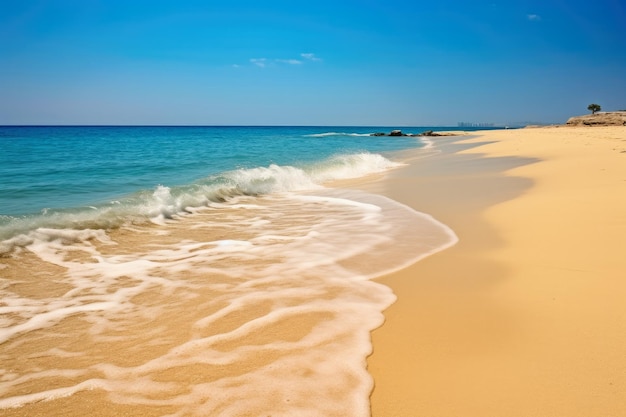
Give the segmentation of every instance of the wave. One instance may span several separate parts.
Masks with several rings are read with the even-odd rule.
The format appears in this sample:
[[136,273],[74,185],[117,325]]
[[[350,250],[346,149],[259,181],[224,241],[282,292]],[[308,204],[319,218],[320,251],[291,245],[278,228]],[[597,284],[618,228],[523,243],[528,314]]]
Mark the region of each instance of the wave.
[[358,133],[336,132],[326,132],[324,133],[315,134],[303,135],[306,137],[319,137],[340,136],[361,137],[367,137],[372,135],[369,133]]
[[111,229],[126,224],[149,222],[160,223],[167,219],[188,213],[195,208],[223,202],[239,196],[254,196],[285,192],[292,192],[321,189],[324,183],[335,180],[355,178],[388,170],[401,165],[391,161],[378,154],[360,153],[359,154],[337,155],[320,162],[300,167],[274,165],[228,171],[207,177],[195,183],[176,187],[158,186],[152,190],[144,190],[104,204],[82,207],[43,210],[40,214],[16,217],[4,215],[0,220],[0,255],[8,253],[16,247],[27,245],[41,238],[42,230],[57,229]]

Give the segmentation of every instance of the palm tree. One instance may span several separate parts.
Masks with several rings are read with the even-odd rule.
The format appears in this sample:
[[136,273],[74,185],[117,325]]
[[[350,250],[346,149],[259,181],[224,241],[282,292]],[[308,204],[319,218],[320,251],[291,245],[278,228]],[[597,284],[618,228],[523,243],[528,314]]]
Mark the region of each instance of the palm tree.
[[586,108],[592,112],[592,114],[595,114],[596,112],[601,110],[601,106],[597,104],[591,104]]

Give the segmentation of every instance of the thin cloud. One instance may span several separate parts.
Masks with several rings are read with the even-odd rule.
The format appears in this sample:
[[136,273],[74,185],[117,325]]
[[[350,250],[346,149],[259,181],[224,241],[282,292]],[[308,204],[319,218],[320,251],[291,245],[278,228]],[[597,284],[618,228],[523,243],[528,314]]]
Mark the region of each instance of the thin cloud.
[[284,59],[252,58],[248,61],[252,64],[260,68],[265,68],[275,66],[278,64],[295,65],[293,66],[302,65],[306,62],[311,62],[322,61],[322,59],[317,57],[312,53],[301,53],[300,55],[302,59],[294,59],[296,58]]
[[527,17],[529,21],[540,21],[541,19],[541,17],[539,15],[535,14],[528,14]]
[[274,61],[281,63],[283,63],[293,65],[298,65],[302,64],[302,62],[301,60],[293,59],[277,59]]
[[265,58],[253,58],[249,60],[251,61],[250,62],[255,65],[262,68],[266,67],[267,63],[267,59]]
[[311,61],[320,61],[323,59],[316,57],[314,53],[302,53],[299,55],[304,58]]

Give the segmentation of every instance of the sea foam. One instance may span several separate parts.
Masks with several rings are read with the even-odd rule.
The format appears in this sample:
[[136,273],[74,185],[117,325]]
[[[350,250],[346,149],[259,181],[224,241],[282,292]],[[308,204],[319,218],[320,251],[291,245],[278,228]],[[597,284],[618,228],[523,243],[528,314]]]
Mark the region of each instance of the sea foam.
[[305,135],[305,137],[310,137],[317,138],[341,136],[358,137],[368,137],[372,135],[369,133],[360,133],[338,132],[323,132],[325,133],[320,133]]
[[165,219],[188,212],[193,208],[202,207],[214,202],[219,202],[243,195],[261,195],[279,192],[302,191],[322,188],[325,182],[341,179],[360,177],[369,174],[385,171],[401,165],[376,154],[360,153],[359,154],[337,155],[320,162],[301,167],[272,165],[265,167],[259,167],[229,171],[207,177],[192,184],[174,187],[159,185],[153,190],[145,190],[100,205],[67,209],[45,210],[40,214],[15,217],[5,216],[0,220],[0,255],[8,253],[15,247],[30,241],[25,235],[40,228],[75,229],[105,229],[116,228],[123,224],[148,221],[161,222]]
[[[384,197],[354,191],[317,188],[312,190],[272,193],[255,196],[242,193],[223,201],[211,202],[180,217],[164,218],[160,224],[125,225],[106,234],[103,230],[58,231],[40,228],[20,252],[3,260],[6,285],[0,286],[7,320],[0,331],[0,354],[3,358],[30,357],[29,361],[12,362],[12,370],[0,380],[0,408],[25,407],[43,400],[53,410],[58,399],[71,397],[79,405],[81,393],[89,390],[93,406],[164,408],[170,416],[208,415],[223,416],[254,415],[367,416],[373,382],[365,367],[365,359],[371,352],[370,331],[384,322],[382,311],[396,299],[389,288],[370,280],[455,243],[455,234],[434,219]],[[164,191],[158,196],[170,205],[173,197]]]
[[457,242],[453,232],[433,218],[387,198],[352,190],[324,188],[328,182],[382,172],[401,166],[375,153],[350,153],[296,166],[275,164],[224,171],[183,186],[161,185],[100,204],[3,219],[0,228],[0,360],[11,367],[0,371],[0,409],[35,407],[48,415],[61,407],[69,414],[107,407],[173,416],[305,415],[310,416],[367,416],[373,382],[364,362],[372,350],[369,332],[384,322],[382,311],[396,300],[393,292],[372,279],[403,267]]

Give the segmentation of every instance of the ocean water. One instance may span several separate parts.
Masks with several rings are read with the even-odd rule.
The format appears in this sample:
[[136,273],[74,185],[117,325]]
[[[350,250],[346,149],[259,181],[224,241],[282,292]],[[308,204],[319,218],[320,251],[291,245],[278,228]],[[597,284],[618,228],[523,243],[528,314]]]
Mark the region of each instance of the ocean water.
[[[389,199],[346,187],[332,187],[337,181],[384,173],[401,167],[400,151],[429,145],[417,137],[373,137],[368,134],[391,128],[359,127],[0,127],[0,409],[3,415],[28,415],[291,416],[369,416],[369,397],[373,384],[364,362],[371,351],[370,332],[385,320],[381,312],[395,300],[395,295],[373,278],[406,266],[455,243],[455,233],[435,219]],[[432,128],[403,128],[415,134]]]

